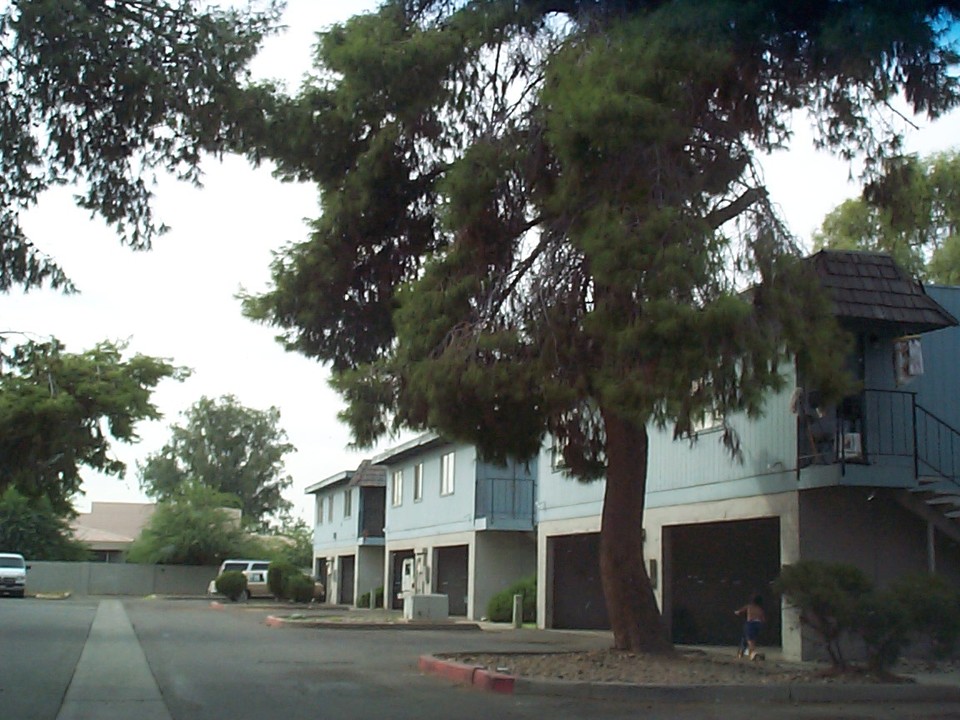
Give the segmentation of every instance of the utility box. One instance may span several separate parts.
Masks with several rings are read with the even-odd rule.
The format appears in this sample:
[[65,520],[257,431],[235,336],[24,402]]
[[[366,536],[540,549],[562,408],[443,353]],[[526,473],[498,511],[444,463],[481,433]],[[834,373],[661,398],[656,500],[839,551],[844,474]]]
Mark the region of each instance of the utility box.
[[446,594],[411,594],[404,597],[403,613],[404,619],[416,621],[434,621],[447,620],[449,616],[449,600]]

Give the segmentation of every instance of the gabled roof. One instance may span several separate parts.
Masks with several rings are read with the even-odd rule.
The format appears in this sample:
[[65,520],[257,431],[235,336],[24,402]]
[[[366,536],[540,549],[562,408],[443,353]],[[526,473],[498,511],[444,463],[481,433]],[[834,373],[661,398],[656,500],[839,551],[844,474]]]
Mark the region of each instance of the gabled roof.
[[846,320],[895,325],[902,333],[919,333],[958,325],[958,320],[927,295],[921,283],[910,276],[887,254],[860,251],[822,250],[810,258],[821,283],[830,296],[836,316],[842,320]]

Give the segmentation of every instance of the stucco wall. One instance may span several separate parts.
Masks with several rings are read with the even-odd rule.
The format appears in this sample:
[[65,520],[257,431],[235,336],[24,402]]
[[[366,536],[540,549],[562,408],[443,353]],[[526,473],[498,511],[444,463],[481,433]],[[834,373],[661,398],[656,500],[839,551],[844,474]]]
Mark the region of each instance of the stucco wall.
[[382,587],[384,571],[384,546],[361,546],[357,548],[356,573],[356,589],[354,597],[356,598],[365,593],[374,593],[377,587]]
[[800,494],[800,518],[802,526],[801,551],[802,559],[849,563],[859,567],[875,584],[884,585],[908,573],[925,571],[927,567],[927,527],[924,521],[895,502],[892,495],[885,491],[866,488],[841,488],[811,489]]
[[75,595],[118,595],[143,596],[152,594],[175,595],[205,595],[210,581],[216,577],[218,568],[201,566],[172,566],[111,563],[30,561],[31,568],[27,577],[27,593],[68,591]]
[[492,597],[517,581],[536,574],[537,570],[537,543],[532,533],[512,532],[483,532],[477,534],[475,545],[476,560],[474,567],[475,580],[473,594],[474,619],[478,619],[486,615],[489,602]]

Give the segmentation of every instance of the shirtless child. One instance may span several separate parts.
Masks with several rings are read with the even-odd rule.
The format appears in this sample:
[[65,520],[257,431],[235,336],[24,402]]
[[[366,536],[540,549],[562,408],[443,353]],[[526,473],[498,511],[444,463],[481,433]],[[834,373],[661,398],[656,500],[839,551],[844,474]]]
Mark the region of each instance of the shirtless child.
[[745,617],[745,623],[738,656],[740,659],[747,650],[751,660],[757,659],[756,642],[762,625],[765,621],[765,615],[762,605],[762,599],[760,595],[756,595],[746,605],[735,611],[736,615]]

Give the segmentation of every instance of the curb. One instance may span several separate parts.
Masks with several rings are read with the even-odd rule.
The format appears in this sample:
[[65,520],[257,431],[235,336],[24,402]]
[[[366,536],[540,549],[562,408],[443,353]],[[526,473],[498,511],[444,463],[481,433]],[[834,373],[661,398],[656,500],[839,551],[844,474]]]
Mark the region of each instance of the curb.
[[293,619],[271,615],[264,620],[265,624],[271,627],[299,627],[315,629],[354,630],[386,630],[419,631],[439,630],[450,631],[477,631],[481,630],[479,625],[471,623],[452,623],[448,624],[429,622],[380,623],[372,622],[337,622],[325,620],[311,620]]
[[487,670],[483,667],[442,660],[430,655],[422,655],[418,661],[418,666],[421,672],[436,675],[460,684],[472,685],[482,690],[507,694],[514,694],[517,679],[512,676]]
[[691,685],[687,686],[641,685],[622,683],[600,683],[522,678],[491,671],[485,668],[441,659],[431,655],[421,655],[417,666],[422,673],[435,675],[460,684],[470,685],[481,690],[513,694],[545,695],[586,699],[600,699],[665,703],[830,703],[909,702],[960,702],[960,688],[946,685],[903,684],[899,685],[851,684],[724,685]]

